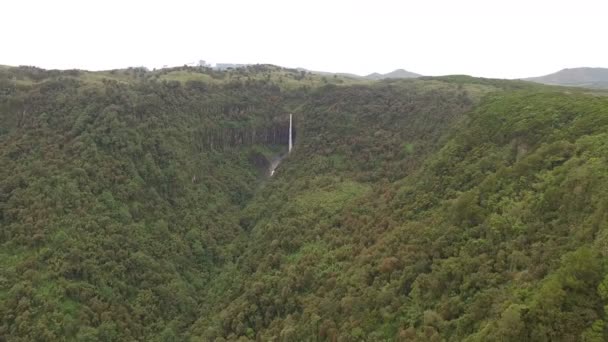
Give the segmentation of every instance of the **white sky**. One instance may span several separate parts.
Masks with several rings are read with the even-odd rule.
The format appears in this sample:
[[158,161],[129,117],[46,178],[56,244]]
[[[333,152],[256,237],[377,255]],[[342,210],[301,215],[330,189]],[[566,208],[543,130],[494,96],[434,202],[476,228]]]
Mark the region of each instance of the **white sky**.
[[490,77],[513,78],[543,75],[568,67],[608,67],[608,0],[402,0],[336,1],[242,0],[207,1],[55,0],[0,0],[0,65],[34,65],[46,68],[78,68],[94,70],[136,66],[159,67],[163,65],[181,65],[201,59],[211,63],[268,63],[291,67],[302,67],[313,70],[356,73],[387,72],[400,68],[427,75],[462,74]]

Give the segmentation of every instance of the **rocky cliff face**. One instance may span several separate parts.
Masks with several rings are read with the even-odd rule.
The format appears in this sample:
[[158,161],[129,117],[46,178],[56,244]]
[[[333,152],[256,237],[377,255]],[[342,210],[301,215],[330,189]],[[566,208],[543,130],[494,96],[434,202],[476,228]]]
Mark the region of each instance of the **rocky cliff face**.
[[[211,127],[200,129],[194,133],[194,141],[197,148],[202,151],[211,149],[220,150],[235,147],[239,147],[255,145],[283,145],[287,146],[289,142],[289,122],[278,122],[263,126],[234,128],[230,127]],[[296,140],[297,131],[294,125],[293,132],[293,139]]]

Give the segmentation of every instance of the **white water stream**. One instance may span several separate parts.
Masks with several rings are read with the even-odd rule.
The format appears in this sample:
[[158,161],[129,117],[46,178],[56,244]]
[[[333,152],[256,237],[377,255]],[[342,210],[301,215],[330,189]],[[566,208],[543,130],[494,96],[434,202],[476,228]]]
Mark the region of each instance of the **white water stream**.
[[272,160],[269,169],[269,176],[272,177],[275,173],[276,169],[281,162],[287,155],[288,154],[284,154],[276,157]]
[[289,119],[289,139],[288,152],[287,154],[283,154],[276,157],[272,160],[269,169],[269,176],[272,177],[275,173],[276,169],[278,166],[282,161],[291,151],[293,147],[292,133],[293,129],[292,122],[292,114],[290,114]]

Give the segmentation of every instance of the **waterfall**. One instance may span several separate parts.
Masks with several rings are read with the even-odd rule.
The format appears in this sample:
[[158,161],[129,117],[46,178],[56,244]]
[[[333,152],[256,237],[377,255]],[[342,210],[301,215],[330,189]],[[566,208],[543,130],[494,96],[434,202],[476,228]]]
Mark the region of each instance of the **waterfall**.
[[289,117],[289,141],[288,152],[290,153],[292,149],[293,145],[292,136],[292,114],[290,114]]
[[275,157],[271,162],[269,170],[269,175],[270,177],[274,176],[275,172],[276,169],[281,162],[291,151],[293,147],[293,137],[292,130],[293,132],[292,114],[289,114],[289,135],[288,148],[288,152],[287,154],[283,154]]

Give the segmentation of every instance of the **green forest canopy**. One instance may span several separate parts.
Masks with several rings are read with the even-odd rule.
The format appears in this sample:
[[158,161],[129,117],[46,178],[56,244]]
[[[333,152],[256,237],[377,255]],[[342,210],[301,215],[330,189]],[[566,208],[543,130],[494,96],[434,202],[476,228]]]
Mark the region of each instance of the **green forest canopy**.
[[[537,85],[531,83],[456,76],[372,82],[261,65],[222,72],[188,67],[150,71],[139,68],[101,72],[45,70],[31,67],[0,68],[0,341],[170,341],[249,340],[270,341],[605,341],[608,337],[605,308],[608,303],[608,98],[602,92]],[[268,162],[287,148],[278,141],[255,139],[255,133],[284,123],[288,112],[294,113],[298,135],[294,151],[282,162],[275,177],[266,177]]]

